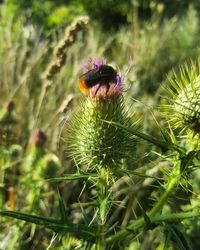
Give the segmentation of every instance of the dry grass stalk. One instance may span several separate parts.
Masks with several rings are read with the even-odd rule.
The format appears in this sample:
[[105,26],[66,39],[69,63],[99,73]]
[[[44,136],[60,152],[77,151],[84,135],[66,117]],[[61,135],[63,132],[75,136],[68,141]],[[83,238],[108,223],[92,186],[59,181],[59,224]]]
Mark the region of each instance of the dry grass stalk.
[[74,20],[72,24],[65,29],[65,33],[64,37],[60,40],[58,44],[55,48],[53,54],[53,59],[48,66],[45,73],[45,79],[50,81],[53,77],[55,75],[58,73],[64,64],[66,59],[66,56],[65,49],[73,44],[75,41],[77,33],[81,30],[88,24],[89,20],[90,19],[86,16],[82,16],[84,17],[78,17]]

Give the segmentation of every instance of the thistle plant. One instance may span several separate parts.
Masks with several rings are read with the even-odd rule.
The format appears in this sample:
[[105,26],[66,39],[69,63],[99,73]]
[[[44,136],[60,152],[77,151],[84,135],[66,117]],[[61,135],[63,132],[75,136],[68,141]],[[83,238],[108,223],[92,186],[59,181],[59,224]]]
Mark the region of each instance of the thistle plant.
[[96,201],[98,205],[97,213],[98,235],[96,244],[104,248],[104,237],[105,225],[107,218],[108,212],[112,205],[112,193],[109,189],[115,181],[115,176],[124,165],[127,160],[133,158],[135,145],[134,140],[127,132],[120,128],[114,127],[105,121],[112,121],[117,122],[127,127],[131,127],[132,125],[131,120],[125,107],[122,94],[123,88],[122,84],[124,79],[119,71],[115,70],[112,65],[107,65],[105,60],[99,60],[95,59],[90,61],[87,65],[84,66],[85,73],[79,78],[79,84],[80,90],[86,95],[85,100],[81,102],[81,107],[68,127],[68,135],[66,140],[70,154],[79,166],[88,173],[90,172],[97,173],[95,184],[97,193]]
[[111,66],[107,66],[105,60],[92,60],[85,68],[85,73],[80,77],[79,84],[80,89],[86,96],[85,100],[81,103],[81,107],[75,116],[75,117],[68,128],[68,135],[67,140],[69,143],[69,149],[72,156],[75,160],[78,163],[89,168],[99,170],[103,168],[112,169],[113,171],[123,165],[122,164],[123,160],[131,159],[134,154],[134,141],[123,129],[114,127],[104,121],[114,121],[131,128],[131,120],[126,109],[125,108],[122,94],[123,86],[122,87],[123,79],[121,73],[116,71]]
[[162,106],[163,112],[167,115],[170,125],[175,129],[179,131],[179,135],[185,136],[187,139],[187,143],[189,147],[195,149],[199,149],[200,129],[200,69],[199,60],[195,63],[191,63],[190,65],[180,66],[179,74],[175,73],[173,75],[169,80],[170,84],[167,88],[167,92],[169,93],[168,104]]

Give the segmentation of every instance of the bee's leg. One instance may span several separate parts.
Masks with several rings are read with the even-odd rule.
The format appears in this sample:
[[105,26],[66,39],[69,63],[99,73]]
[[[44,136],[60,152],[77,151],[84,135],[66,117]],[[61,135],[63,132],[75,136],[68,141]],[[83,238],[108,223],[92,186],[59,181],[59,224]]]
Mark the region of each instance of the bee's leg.
[[98,86],[95,92],[95,96],[97,94],[98,90],[99,90],[101,85],[99,83]]
[[110,88],[110,85],[108,84],[104,85],[106,86],[106,94],[107,94]]

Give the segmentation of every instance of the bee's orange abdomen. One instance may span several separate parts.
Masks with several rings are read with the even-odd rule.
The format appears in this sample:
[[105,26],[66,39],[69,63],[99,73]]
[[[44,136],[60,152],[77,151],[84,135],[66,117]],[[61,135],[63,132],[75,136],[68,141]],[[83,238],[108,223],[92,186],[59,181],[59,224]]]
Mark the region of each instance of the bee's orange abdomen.
[[79,87],[82,93],[83,92],[85,94],[87,94],[89,90],[89,88],[86,83],[85,79],[83,77],[79,79]]

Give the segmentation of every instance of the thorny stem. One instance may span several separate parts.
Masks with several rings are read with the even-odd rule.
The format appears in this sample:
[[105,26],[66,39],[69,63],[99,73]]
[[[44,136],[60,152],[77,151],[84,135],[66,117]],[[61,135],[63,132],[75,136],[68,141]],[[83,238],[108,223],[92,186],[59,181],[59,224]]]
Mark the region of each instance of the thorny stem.
[[164,192],[160,197],[158,200],[155,205],[149,213],[149,217],[152,217],[161,210],[167,199],[173,190],[178,181],[180,177],[180,162],[178,162],[177,165],[174,166],[174,173],[171,175]]
[[[174,189],[178,182],[180,178],[180,162],[178,162],[174,167],[174,171],[167,183],[165,190],[156,203],[149,213],[147,213],[147,215],[151,223],[156,222],[160,221],[159,222],[165,221],[166,218],[171,218],[171,220],[177,220],[182,218],[179,216],[171,216],[173,217],[167,216],[165,219],[165,215],[160,216],[156,217],[156,215],[162,208],[171,193]],[[106,240],[107,244],[111,244],[122,239],[123,238],[133,233],[133,231],[137,232],[138,229],[145,226],[146,223],[145,218],[140,218],[128,224],[127,228],[123,229],[118,232],[113,236],[108,237]],[[199,211],[198,214],[199,216]]]
[[[189,218],[195,217],[199,217],[200,215],[200,211],[192,211],[194,212],[189,211],[189,212],[176,213],[172,214],[158,215],[151,219],[151,223],[154,224],[158,224],[162,222],[174,222]],[[145,223],[144,218],[139,218],[141,219],[136,220],[130,224],[127,228],[122,230],[115,235],[108,238],[107,239],[107,245],[109,245],[117,241],[119,241],[123,239],[123,237],[125,237],[131,234],[133,234],[133,231],[137,232],[138,229],[145,225]]]

